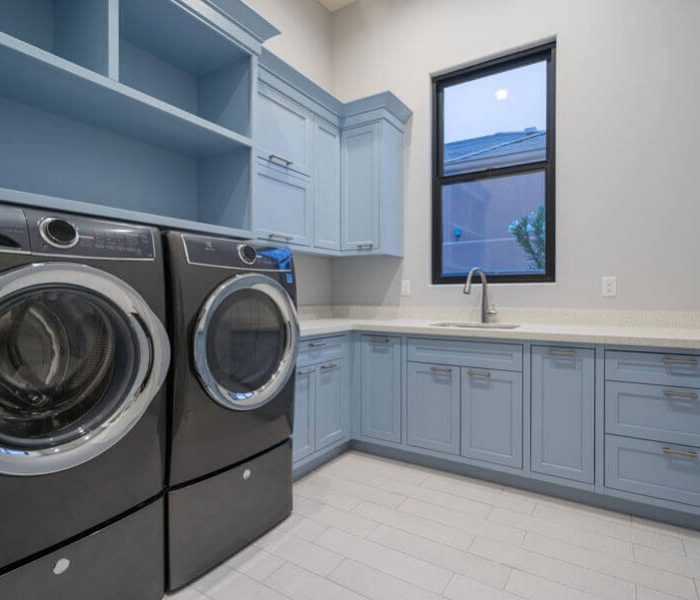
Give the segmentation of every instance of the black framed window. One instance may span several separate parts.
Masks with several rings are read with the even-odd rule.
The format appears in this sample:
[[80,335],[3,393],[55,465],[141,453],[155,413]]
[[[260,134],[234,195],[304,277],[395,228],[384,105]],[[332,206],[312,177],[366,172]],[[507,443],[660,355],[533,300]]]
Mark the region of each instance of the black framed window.
[[494,282],[550,282],[555,280],[555,201],[554,197],[555,137],[555,43],[549,43],[432,78],[434,102],[432,281],[436,284],[462,283],[469,270],[480,266]]

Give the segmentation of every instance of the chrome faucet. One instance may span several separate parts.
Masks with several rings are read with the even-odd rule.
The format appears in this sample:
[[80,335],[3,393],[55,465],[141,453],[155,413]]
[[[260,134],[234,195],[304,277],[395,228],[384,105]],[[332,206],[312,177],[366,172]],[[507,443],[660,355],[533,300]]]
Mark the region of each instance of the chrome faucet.
[[475,273],[478,273],[480,277],[482,286],[481,322],[482,323],[489,323],[489,317],[495,315],[497,312],[489,307],[488,298],[488,284],[485,272],[480,267],[476,267],[471,269],[467,276],[463,292],[466,296],[471,294],[472,280]]

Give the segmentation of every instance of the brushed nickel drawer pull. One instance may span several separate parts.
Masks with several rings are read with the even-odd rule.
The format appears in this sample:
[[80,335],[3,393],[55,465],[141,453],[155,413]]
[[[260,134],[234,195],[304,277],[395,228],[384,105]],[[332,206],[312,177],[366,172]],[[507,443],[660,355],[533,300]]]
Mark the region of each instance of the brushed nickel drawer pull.
[[269,162],[274,162],[281,163],[284,167],[289,167],[294,164],[291,160],[285,158],[279,155],[274,154],[270,154],[268,158]]
[[281,234],[279,234],[271,233],[267,235],[270,240],[280,240],[284,242],[290,242],[294,239],[292,238],[294,237]]
[[370,343],[375,344],[389,344],[390,340],[386,337],[374,337],[369,339]]
[[554,349],[549,349],[549,356],[560,357],[576,357],[576,350]]
[[698,360],[693,358],[684,358],[668,357],[668,356],[663,358],[663,362],[667,365],[674,366],[690,366],[688,367],[698,366]]
[[664,390],[663,395],[668,398],[678,398],[692,400],[698,400],[698,394],[694,392],[690,392],[671,390]]
[[328,344],[324,341],[311,341],[313,342],[309,342],[309,347],[313,348],[317,348],[324,347]]
[[696,459],[698,457],[698,453],[695,451],[686,451],[673,449],[668,447],[663,447],[663,453],[668,456],[672,456],[692,459]]
[[469,370],[468,373],[471,377],[484,378],[490,378],[492,374],[488,371]]
[[448,367],[444,367],[432,366],[430,368],[431,372],[435,373],[444,374],[451,374],[452,372],[452,368]]
[[321,370],[330,370],[335,369],[338,367],[337,363],[332,363],[330,364],[323,365],[319,368],[321,368]]
[[315,371],[316,370],[313,368],[303,370],[301,369],[297,370],[297,375],[305,375],[313,373]]
[[374,246],[374,242],[368,241],[366,242],[358,242],[354,244],[358,249],[372,249]]

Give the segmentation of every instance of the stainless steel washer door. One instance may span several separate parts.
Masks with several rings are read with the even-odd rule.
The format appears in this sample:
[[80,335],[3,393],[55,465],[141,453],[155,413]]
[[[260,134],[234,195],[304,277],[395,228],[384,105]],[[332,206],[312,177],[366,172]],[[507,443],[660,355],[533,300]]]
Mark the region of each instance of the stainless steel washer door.
[[85,463],[110,448],[126,435],[139,420],[162,385],[170,362],[170,345],[163,325],[140,295],[130,286],[118,278],[90,266],[68,263],[31,264],[0,275],[0,473],[21,476],[40,475],[64,470]]
[[283,287],[268,276],[257,274],[236,276],[221,284],[209,297],[201,310],[194,333],[194,362],[199,379],[210,396],[219,404],[233,410],[251,410],[262,406],[274,398],[289,379],[295,368],[299,333],[297,314],[292,300]]

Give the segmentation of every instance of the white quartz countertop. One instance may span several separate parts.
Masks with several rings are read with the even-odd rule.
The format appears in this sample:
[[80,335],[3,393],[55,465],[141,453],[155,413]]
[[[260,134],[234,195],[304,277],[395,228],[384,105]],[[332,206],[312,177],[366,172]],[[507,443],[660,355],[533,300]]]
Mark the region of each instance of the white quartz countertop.
[[435,321],[403,319],[357,319],[328,318],[324,319],[302,319],[300,323],[301,337],[310,337],[355,331],[375,333],[388,333],[439,336],[463,338],[505,340],[538,341],[640,346],[694,350],[700,350],[700,329],[682,328],[591,325],[579,324],[523,324],[516,329],[503,330],[495,329],[473,329],[438,327],[434,326]]

